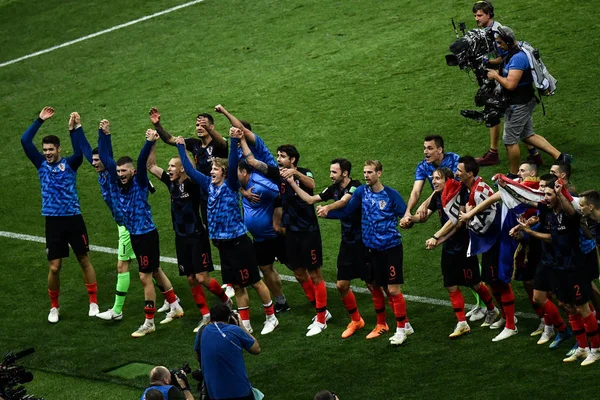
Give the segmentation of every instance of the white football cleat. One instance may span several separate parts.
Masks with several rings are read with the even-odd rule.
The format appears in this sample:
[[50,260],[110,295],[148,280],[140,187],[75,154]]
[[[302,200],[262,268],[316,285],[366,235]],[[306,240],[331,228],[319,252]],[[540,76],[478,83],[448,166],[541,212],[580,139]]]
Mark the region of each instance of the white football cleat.
[[204,316],[198,325],[193,331],[195,333],[196,333],[203,327],[209,324],[210,322],[210,316]]
[[493,310],[486,310],[486,314],[485,319],[481,326],[482,327],[487,327],[492,325],[500,315],[500,311],[495,306]]
[[391,345],[395,346],[399,346],[403,344],[406,341],[407,337],[405,331],[405,329],[401,328],[397,328],[396,332],[390,339],[390,341]]
[[168,312],[166,318],[161,321],[160,323],[162,324],[166,324],[171,322],[175,319],[176,319],[180,318],[184,316],[184,312],[182,308],[181,307],[177,307],[172,310],[173,311]]
[[[315,316],[314,316],[311,323],[307,328],[307,330],[308,330],[312,329],[314,325],[317,321],[317,317]],[[326,310],[326,312],[325,316],[326,322],[324,323],[327,323],[332,317],[331,312],[330,314],[329,310]]]
[[88,316],[92,317],[98,315],[99,312],[99,308],[97,303],[90,303],[89,305],[89,309]]
[[587,359],[588,355],[589,356],[590,352],[589,348],[582,348],[578,347],[573,354],[564,359],[563,358],[563,362],[573,362],[581,358]]
[[501,333],[492,339],[493,342],[496,342],[504,340],[508,338],[517,334],[518,332],[518,328],[517,330],[516,326],[514,330],[506,328],[503,329]]
[[166,312],[170,311],[170,305],[166,299],[165,298],[163,305],[155,312]]
[[540,335],[544,332],[546,325],[544,319],[542,318],[538,327],[529,335],[533,337],[534,336]]
[[479,306],[476,306],[467,313],[466,316],[469,317],[469,321],[473,322],[478,321],[486,317],[486,309]]
[[327,330],[327,323],[323,324],[315,321],[312,325],[312,329],[311,327],[306,334],[307,337],[309,337],[317,335],[324,331],[326,328]]
[[235,295],[235,291],[233,287],[232,286],[227,284],[224,284],[220,287],[224,290],[226,295],[230,298],[234,297]]
[[142,337],[155,331],[155,327],[154,323],[148,323],[146,322],[140,326],[135,332],[131,334],[132,337],[137,338]]
[[405,325],[405,332],[406,336],[410,336],[410,335],[414,334],[414,330],[410,323],[407,322]]
[[460,321],[462,322],[458,322],[454,330],[449,336],[450,339],[454,339],[464,335],[470,334],[470,328],[467,322],[465,321]]
[[273,332],[277,327],[279,324],[278,319],[274,316],[270,317],[267,317],[266,321],[264,323],[264,327],[261,332],[261,335],[266,335]]
[[585,360],[581,363],[581,366],[586,366],[591,364],[599,360],[600,358],[600,349],[595,348],[597,349],[591,349],[588,355]]
[[104,312],[96,314],[96,317],[100,318],[100,319],[109,321],[112,320],[121,320],[123,317],[123,313],[115,313],[112,308]]
[[551,325],[544,325],[544,330],[540,338],[537,342],[538,345],[545,344],[549,342],[554,336],[555,334],[554,327]]
[[48,317],[48,322],[53,323],[53,324],[58,322],[59,320],[59,308],[53,307],[50,311]]

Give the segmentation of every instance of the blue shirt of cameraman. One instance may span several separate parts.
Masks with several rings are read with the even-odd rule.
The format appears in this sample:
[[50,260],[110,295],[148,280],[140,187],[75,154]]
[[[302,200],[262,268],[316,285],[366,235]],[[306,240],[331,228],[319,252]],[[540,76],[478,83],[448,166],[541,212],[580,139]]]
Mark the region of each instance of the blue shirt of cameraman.
[[531,70],[528,59],[526,55],[523,51],[519,51],[511,57],[504,67],[502,74],[505,77],[507,77],[510,70],[520,70],[524,72],[518,84],[521,88],[523,86],[532,85],[533,81]]

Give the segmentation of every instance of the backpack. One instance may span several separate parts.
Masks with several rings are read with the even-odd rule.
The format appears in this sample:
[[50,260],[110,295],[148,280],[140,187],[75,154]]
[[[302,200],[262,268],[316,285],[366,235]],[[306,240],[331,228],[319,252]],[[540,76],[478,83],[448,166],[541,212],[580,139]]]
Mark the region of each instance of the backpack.
[[519,42],[519,47],[527,56],[531,70],[534,85],[538,90],[539,96],[551,96],[555,94],[557,80],[551,75],[539,55],[539,51],[526,42]]

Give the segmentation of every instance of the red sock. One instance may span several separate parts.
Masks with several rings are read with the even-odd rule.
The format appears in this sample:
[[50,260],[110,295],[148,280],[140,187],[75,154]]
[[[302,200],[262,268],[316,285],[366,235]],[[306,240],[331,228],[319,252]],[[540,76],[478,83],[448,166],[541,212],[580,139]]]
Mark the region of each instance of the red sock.
[[598,324],[596,318],[592,312],[585,318],[583,318],[583,322],[587,337],[590,343],[590,347],[593,349],[597,349],[600,348],[600,338],[598,332]]
[[96,303],[97,305],[97,283],[95,282],[91,284],[85,284],[89,297],[89,302],[92,303]]
[[343,304],[350,315],[352,321],[359,321],[361,317],[358,311],[355,296],[351,289],[345,297],[342,297]]
[[316,301],[315,294],[315,287],[312,281],[313,280],[308,279],[308,280],[301,284],[303,290],[308,300],[311,304],[315,305],[315,299]]
[[572,329],[574,335],[575,335],[578,347],[583,348],[587,348],[588,344],[585,330],[583,318],[579,315],[569,315],[568,319]]
[[512,288],[510,284],[506,284],[502,289],[501,296],[502,302],[502,306],[504,310],[506,322],[505,325],[506,328],[514,330],[516,328],[515,323],[515,311],[514,294]]
[[394,296],[389,296],[393,303],[393,307],[394,313],[396,317],[397,325],[398,328],[405,328],[406,320],[406,303],[404,297],[402,293]]
[[266,305],[263,304],[263,305],[266,316],[270,316],[274,314],[274,306],[273,301],[271,301]]
[[372,299],[376,314],[377,322],[378,325],[386,325],[386,317],[385,300],[383,290],[379,287],[371,290]]
[[250,315],[249,306],[247,307],[238,307],[238,312],[243,322],[244,321],[249,321],[250,319]]
[[156,308],[155,304],[153,301],[149,301],[147,300],[145,304],[144,311],[145,311],[146,319],[154,319]]
[[466,318],[464,310],[464,298],[459,288],[453,292],[449,292],[449,296],[452,304],[453,309],[457,318],[459,322],[465,322]]
[[326,287],[324,281],[322,281],[314,286],[316,305],[317,317],[317,321],[322,324],[326,323],[326,319],[327,295]]
[[163,292],[162,293],[165,298],[169,304],[171,304],[177,301],[177,297],[174,292],[174,290],[172,287],[170,290]]
[[48,289],[48,294],[50,298],[51,302],[51,307],[54,308],[59,308],[59,304],[58,297],[59,299],[60,290],[55,291]]
[[217,279],[211,278],[209,283],[207,287],[209,291],[219,298],[223,303],[227,302],[228,298],[224,291],[216,280]]
[[554,326],[557,331],[561,332],[566,329],[566,325],[558,309],[552,301],[548,300],[542,305],[542,309],[544,313],[544,320],[548,319],[550,324]]
[[494,309],[494,304],[492,299],[492,295],[488,288],[482,283],[480,283],[479,287],[476,291],[476,292],[479,296],[486,306],[487,310],[491,311],[492,310]]
[[206,303],[206,300],[204,292],[202,288],[202,285],[199,284],[191,288],[191,291],[198,308],[203,316],[210,313],[209,309]]

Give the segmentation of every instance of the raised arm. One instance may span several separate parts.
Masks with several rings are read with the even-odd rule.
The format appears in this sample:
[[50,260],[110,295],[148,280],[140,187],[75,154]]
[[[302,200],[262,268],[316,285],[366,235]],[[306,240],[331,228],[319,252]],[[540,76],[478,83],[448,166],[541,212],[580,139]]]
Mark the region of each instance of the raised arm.
[[237,149],[238,139],[232,136],[231,141],[231,145],[229,153],[228,164],[227,180],[226,182],[228,186],[232,191],[237,192],[241,187],[240,183],[238,179],[237,171],[238,157],[238,153]]
[[21,143],[26,155],[34,165],[38,169],[45,160],[43,154],[38,151],[33,143],[33,139],[44,121],[52,117],[55,112],[53,108],[48,106],[43,108],[38,117],[23,134],[21,138]]
[[77,146],[80,150],[83,155],[88,161],[91,165],[93,162],[93,150],[82,129],[81,130],[75,129],[71,134],[71,138],[74,147]]
[[80,115],[76,112],[71,112],[70,117],[68,125],[70,133],[70,137],[73,149],[73,154],[65,159],[66,161],[72,169],[76,171],[81,165],[83,161],[83,156],[81,148],[79,141],[84,134],[80,119]]
[[154,126],[161,139],[166,143],[170,145],[174,146],[176,145],[174,137],[161,126],[160,120],[161,116],[157,108],[153,107],[149,112],[150,119]]
[[[242,135],[239,142],[241,147],[243,156],[245,157],[246,161],[250,167],[256,170],[266,176],[270,179],[274,179],[268,175],[268,171],[269,169],[267,164],[263,162],[256,159],[253,154],[250,148],[246,139],[245,135]],[[279,172],[276,177],[279,178]],[[229,130],[232,132],[234,128]]]
[[116,164],[112,156],[112,145],[110,131],[108,128],[104,129],[100,128],[98,132],[98,154],[102,163],[111,176],[111,180],[115,182],[119,182],[119,180],[116,169]]
[[145,187],[149,186],[149,181],[147,171],[147,163],[148,159],[153,147],[155,147],[158,138],[151,134],[149,138],[147,135],[144,146],[143,146],[137,161],[137,169],[136,173],[134,177],[140,186]]
[[230,122],[232,126],[239,129],[243,132],[244,136],[250,145],[252,145],[256,142],[255,135],[251,131],[244,127],[242,123],[233,115],[226,110],[220,103],[219,105],[215,106],[215,111],[224,115]]
[[185,141],[180,135],[176,140],[177,147],[182,164],[187,175],[195,182],[199,184],[207,191],[209,190],[211,179],[198,171],[195,168],[187,156],[185,146]]
[[[156,146],[153,146],[151,150],[150,154],[147,160],[146,167],[149,172],[160,180],[162,177],[164,170],[156,165]],[[148,129],[146,132],[146,137],[149,141],[151,137],[156,141],[159,137],[158,133],[154,130]]]

